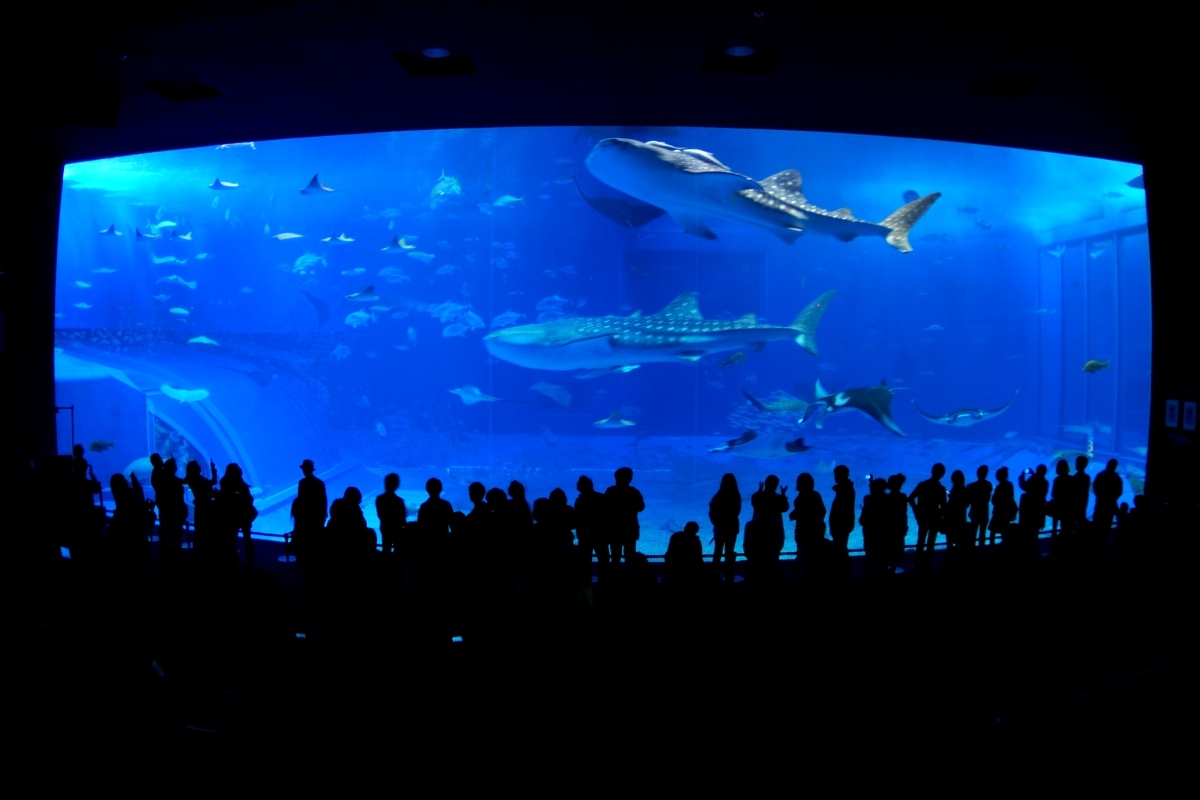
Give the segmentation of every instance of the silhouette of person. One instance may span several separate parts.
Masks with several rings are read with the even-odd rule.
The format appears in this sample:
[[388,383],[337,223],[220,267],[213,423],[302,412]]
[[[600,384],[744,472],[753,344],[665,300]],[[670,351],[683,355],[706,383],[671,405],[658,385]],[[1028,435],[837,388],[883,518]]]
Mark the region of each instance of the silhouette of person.
[[794,521],[794,540],[797,547],[798,556],[803,549],[823,540],[826,530],[826,508],[822,496],[815,489],[815,480],[810,473],[800,473],[796,481],[796,494],[792,511],[788,514],[790,519]]
[[400,475],[390,472],[384,479],[384,492],[376,496],[375,501],[376,512],[379,520],[383,556],[390,561],[394,558],[400,562],[401,580],[403,581],[403,571],[407,566],[407,555],[405,551],[405,529],[407,522],[407,512],[405,501],[396,493],[401,484]]
[[152,480],[158,479],[155,488],[155,502],[159,511],[160,547],[167,558],[177,557],[181,549],[183,528],[186,523],[187,509],[184,497],[184,484],[177,474],[177,463],[175,458],[171,457],[152,473]]
[[[226,534],[229,538],[226,543],[234,548],[238,531],[242,533],[247,566],[253,566],[255,553],[251,527],[258,514],[250,489],[244,479],[242,470],[238,464],[230,463],[220,481],[219,508]],[[235,554],[235,550],[231,550],[229,554]]]
[[726,581],[732,583],[736,558],[735,546],[740,529],[740,515],[742,507],[742,500],[736,478],[732,473],[725,473],[722,478],[718,490],[712,497],[709,504],[709,518],[713,528],[713,539],[714,543],[713,564],[719,578],[721,573],[721,559],[725,560],[723,573]]
[[1076,472],[1072,475],[1073,485],[1073,505],[1071,518],[1074,532],[1081,532],[1086,525],[1087,517],[1087,508],[1090,496],[1091,479],[1086,470],[1089,463],[1088,457],[1084,455],[1078,455],[1075,460]]
[[868,578],[875,577],[883,572],[887,559],[887,551],[890,543],[887,538],[888,512],[886,491],[888,482],[882,478],[872,478],[868,484],[868,493],[864,498],[859,519],[864,544],[865,558],[865,573]]
[[774,583],[778,576],[780,555],[784,542],[783,513],[789,509],[785,486],[777,493],[780,483],[778,476],[769,475],[750,499],[753,513],[745,535],[744,552],[755,583]]
[[665,557],[666,580],[668,584],[677,587],[692,587],[701,582],[703,571],[703,560],[702,545],[699,535],[699,523],[689,520],[682,531],[675,532],[671,535]]
[[939,462],[932,466],[931,477],[917,484],[908,501],[914,512],[918,528],[916,550],[918,557],[929,554],[933,552],[947,500],[946,489],[940,482],[946,471],[945,466]]
[[1072,517],[1076,503],[1073,498],[1074,482],[1070,475],[1070,468],[1068,462],[1064,459],[1059,459],[1056,465],[1056,476],[1053,480],[1050,495],[1050,499],[1047,504],[1047,512],[1051,519],[1051,535],[1052,539],[1056,537],[1060,530],[1064,532],[1070,530]]
[[856,490],[850,478],[850,471],[846,465],[838,465],[834,469],[835,482],[833,486],[834,497],[830,506],[828,527],[832,540],[839,553],[848,554],[848,542],[855,525]]
[[311,459],[305,459],[300,466],[303,476],[297,484],[297,495],[292,504],[291,509],[294,525],[292,541],[298,559],[303,567],[306,558],[319,547],[326,521],[328,509],[328,502],[325,483],[315,475],[315,465]]
[[[454,511],[450,503],[440,496],[444,486],[438,478],[432,477],[427,480],[425,487],[429,498],[419,506],[417,517],[418,533],[419,539],[414,543],[416,551],[414,555],[418,570],[424,577],[433,578],[441,571],[444,558],[448,548],[450,531],[454,518]],[[510,509],[513,501],[509,501]]]
[[1111,459],[1107,462],[1105,470],[1098,474],[1093,482],[1093,492],[1096,498],[1093,514],[1093,525],[1101,544],[1106,543],[1118,510],[1118,502],[1123,492],[1123,482],[1117,471],[1118,459]]
[[889,476],[887,497],[888,511],[887,533],[888,541],[885,568],[887,572],[894,573],[899,566],[904,554],[908,527],[908,496],[902,491],[906,476],[901,473]]
[[968,546],[977,545],[983,548],[986,539],[989,519],[989,504],[993,490],[993,485],[987,478],[989,470],[988,465],[982,465],[977,468],[977,480],[967,486],[969,501],[967,541]]
[[621,467],[614,472],[614,485],[607,488],[605,492],[605,506],[607,511],[613,562],[614,566],[620,563],[623,555],[627,561],[631,553],[635,552],[636,544],[640,537],[639,513],[645,510],[644,498],[639,490],[632,486],[633,470],[628,467]]
[[217,472],[215,464],[210,461],[210,469],[211,479],[203,476],[199,462],[191,459],[185,467],[184,483],[192,493],[193,509],[193,550],[197,557],[206,558],[210,553],[213,519],[213,494]]
[[994,545],[998,533],[1002,541],[1008,534],[1011,526],[1017,515],[1018,509],[1015,498],[1015,486],[1008,480],[1009,470],[1007,466],[1002,466],[996,470],[997,483],[992,498],[992,518],[988,526],[989,534],[989,544]]
[[960,470],[955,470],[951,475],[951,486],[943,516],[943,521],[941,527],[946,537],[948,546],[956,548],[962,545],[967,534],[967,516],[970,504],[970,499],[967,487],[965,483],[965,474]]
[[144,565],[149,560],[149,542],[146,535],[147,524],[147,506],[144,493],[135,475],[131,473],[131,481],[126,479],[122,473],[115,473],[110,478],[110,489],[114,502],[114,512],[109,524],[109,540],[117,562],[127,567]]
[[579,493],[574,504],[576,530],[581,557],[590,575],[590,564],[593,552],[596,556],[598,577],[606,579],[609,560],[609,547],[606,537],[604,502],[604,496],[595,490],[593,480],[584,474],[577,479],[576,488]]
[[357,487],[349,486],[341,497],[334,500],[329,509],[329,519],[326,526],[327,546],[327,553],[331,555],[334,561],[343,566],[356,566],[365,563],[375,551],[376,539],[373,531],[368,527],[361,507],[362,493]]
[[1040,463],[1035,470],[1026,469],[1019,478],[1018,483],[1023,493],[1020,498],[1018,524],[1021,534],[1022,546],[1029,547],[1036,546],[1037,537],[1044,526],[1046,498],[1049,490],[1049,484],[1045,476],[1047,471],[1046,465]]

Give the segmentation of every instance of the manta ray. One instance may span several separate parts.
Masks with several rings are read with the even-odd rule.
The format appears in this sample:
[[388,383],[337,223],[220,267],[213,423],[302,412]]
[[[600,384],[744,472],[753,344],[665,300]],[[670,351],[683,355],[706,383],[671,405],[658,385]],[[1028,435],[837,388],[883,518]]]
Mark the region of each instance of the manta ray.
[[891,416],[890,408],[894,393],[883,380],[878,386],[866,388],[855,388],[832,394],[825,391],[818,379],[815,385],[815,400],[805,411],[801,424],[815,420],[818,428],[822,427],[822,420],[825,415],[848,409],[856,409],[866,414],[897,435],[902,437],[906,436]]
[[806,401],[794,398],[784,398],[764,403],[742,388],[742,393],[757,410],[767,413],[794,414],[803,415],[811,404]]
[[597,143],[587,158],[587,168],[600,181],[621,192],[666,212],[687,232],[705,239],[716,239],[716,234],[704,224],[706,219],[726,219],[763,228],[790,244],[805,233],[829,235],[846,242],[862,236],[880,236],[900,252],[910,252],[909,231],[941,195],[935,192],[908,202],[879,223],[855,218],[848,207],[831,211],[809,203],[802,191],[801,173],[791,168],[758,181],[732,170],[707,151],[673,146],[659,141],[644,142],[621,138],[608,138]]
[[976,408],[961,408],[942,415],[933,415],[924,411],[913,401],[914,408],[921,416],[933,423],[951,426],[967,427],[997,416],[1007,410],[1015,401],[1018,392],[1014,392],[1013,396],[1008,403],[1001,407],[993,410],[984,410]]
[[804,443],[803,438],[789,440],[787,434],[779,433],[760,436],[752,429],[736,439],[730,440],[723,445],[708,449],[710,453],[724,452],[733,455],[752,458],[783,458],[813,449]]
[[483,393],[478,387],[471,385],[466,385],[462,387],[448,390],[451,393],[457,395],[465,405],[473,405],[482,402],[497,402],[503,399]]
[[319,181],[318,173],[314,175],[308,184],[300,190],[300,194],[319,194],[333,192],[333,188],[328,187]]
[[830,291],[822,295],[802,311],[790,325],[759,324],[752,313],[732,321],[706,319],[701,316],[694,292],[681,294],[660,312],[646,316],[641,315],[567,318],[495,330],[483,338],[486,349],[495,357],[527,368],[553,370],[597,370],[631,366],[649,362],[695,362],[712,353],[745,348],[761,349],[769,341],[791,339],[811,354],[817,355],[815,337],[818,325],[836,292]]

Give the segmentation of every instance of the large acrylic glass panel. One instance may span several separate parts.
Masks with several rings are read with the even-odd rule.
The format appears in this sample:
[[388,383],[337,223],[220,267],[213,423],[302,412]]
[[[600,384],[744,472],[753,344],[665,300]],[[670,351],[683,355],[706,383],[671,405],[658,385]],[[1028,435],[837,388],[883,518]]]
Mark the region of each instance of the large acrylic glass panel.
[[[532,499],[589,474],[603,490],[618,466],[630,465],[646,498],[641,550],[662,553],[669,533],[704,515],[723,472],[735,473],[746,499],[771,472],[793,486],[798,472],[812,472],[828,501],[834,465],[849,465],[861,499],[868,475],[907,474],[909,491],[937,460],[972,477],[978,464],[1021,470],[1073,449],[1133,465],[1144,456],[1149,394],[1149,261],[1142,190],[1127,187],[1139,166],[1084,158],[939,142],[779,131],[538,128],[410,132],[230,145],[68,165],[62,202],[56,306],[58,403],[76,405],[77,435],[100,473],[143,468],[148,449],[244,466],[258,494],[260,530],[283,532],[301,458],[313,458],[335,495],[351,484],[363,489],[369,519],[385,473],[397,471],[412,509],[428,476],[440,477],[454,506],[466,506],[466,484],[524,482]],[[635,139],[647,160],[605,165],[589,155],[610,135]],[[531,357],[488,348],[485,337],[523,326],[544,345]],[[835,292],[806,352],[797,342],[796,316],[826,292]],[[904,240],[892,237],[911,201],[925,209]],[[577,353],[598,344],[606,355],[599,365],[584,366]]]

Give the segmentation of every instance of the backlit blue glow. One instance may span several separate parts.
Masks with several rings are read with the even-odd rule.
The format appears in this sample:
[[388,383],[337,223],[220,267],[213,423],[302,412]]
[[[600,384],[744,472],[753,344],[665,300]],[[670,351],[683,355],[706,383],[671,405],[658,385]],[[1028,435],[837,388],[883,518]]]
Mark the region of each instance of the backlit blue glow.
[[[114,471],[134,472],[148,488],[148,453],[243,465],[260,511],[256,530],[284,532],[301,459],[313,458],[333,497],[357,485],[370,522],[384,474],[398,472],[410,509],[421,502],[426,477],[440,477],[455,508],[465,507],[467,483],[505,487],[516,478],[534,499],[589,474],[603,491],[618,466],[629,465],[646,499],[641,550],[657,554],[689,518],[707,528],[707,503],[724,472],[735,472],[746,500],[770,472],[792,487],[799,472],[812,472],[828,504],[834,464],[849,464],[862,498],[867,474],[905,473],[909,492],[937,460],[972,477],[980,463],[1017,473],[1066,451],[1091,452],[1093,474],[1115,456],[1130,495],[1144,476],[1150,365],[1149,255],[1144,192],[1127,186],[1141,166],[1079,157],[945,142],[786,131],[612,127],[420,131],[232,144],[71,164],[64,171],[55,310],[57,404],[76,406],[76,433],[103,484]],[[607,137],[666,142],[681,150],[622,173],[587,157]],[[888,243],[882,224],[907,201],[941,193],[907,234],[912,253]],[[835,401],[883,382],[890,388],[892,429]],[[803,176],[799,194],[771,196],[767,179],[792,168]],[[831,291],[813,330],[788,327]],[[64,421],[59,450],[70,451],[70,430]]]

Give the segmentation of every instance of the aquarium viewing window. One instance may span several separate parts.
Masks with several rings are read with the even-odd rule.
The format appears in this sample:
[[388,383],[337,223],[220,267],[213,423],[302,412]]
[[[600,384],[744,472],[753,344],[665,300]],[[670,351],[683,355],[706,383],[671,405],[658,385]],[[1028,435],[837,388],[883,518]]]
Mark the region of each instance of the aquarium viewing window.
[[424,131],[229,144],[66,165],[61,205],[55,308],[56,403],[76,406],[76,434],[100,476],[146,469],[149,452],[242,465],[256,496],[261,532],[290,531],[289,507],[303,459],[312,458],[334,497],[357,485],[370,521],[385,473],[398,472],[411,510],[423,499],[425,479],[439,476],[454,507],[465,508],[470,481],[503,488],[520,480],[532,500],[589,475],[602,491],[626,465],[646,498],[640,550],[657,555],[689,519],[708,530],[707,505],[725,472],[735,473],[746,499],[770,473],[791,487],[807,471],[829,501],[833,467],[846,464],[863,497],[867,475],[906,474],[908,491],[938,462],[973,479],[977,466],[1023,468],[1085,453],[1094,472],[1115,456],[1128,493],[1141,489],[1147,440],[1151,352],[1148,235],[1140,165],[1064,155],[934,141],[804,132],[689,128],[519,128]]

